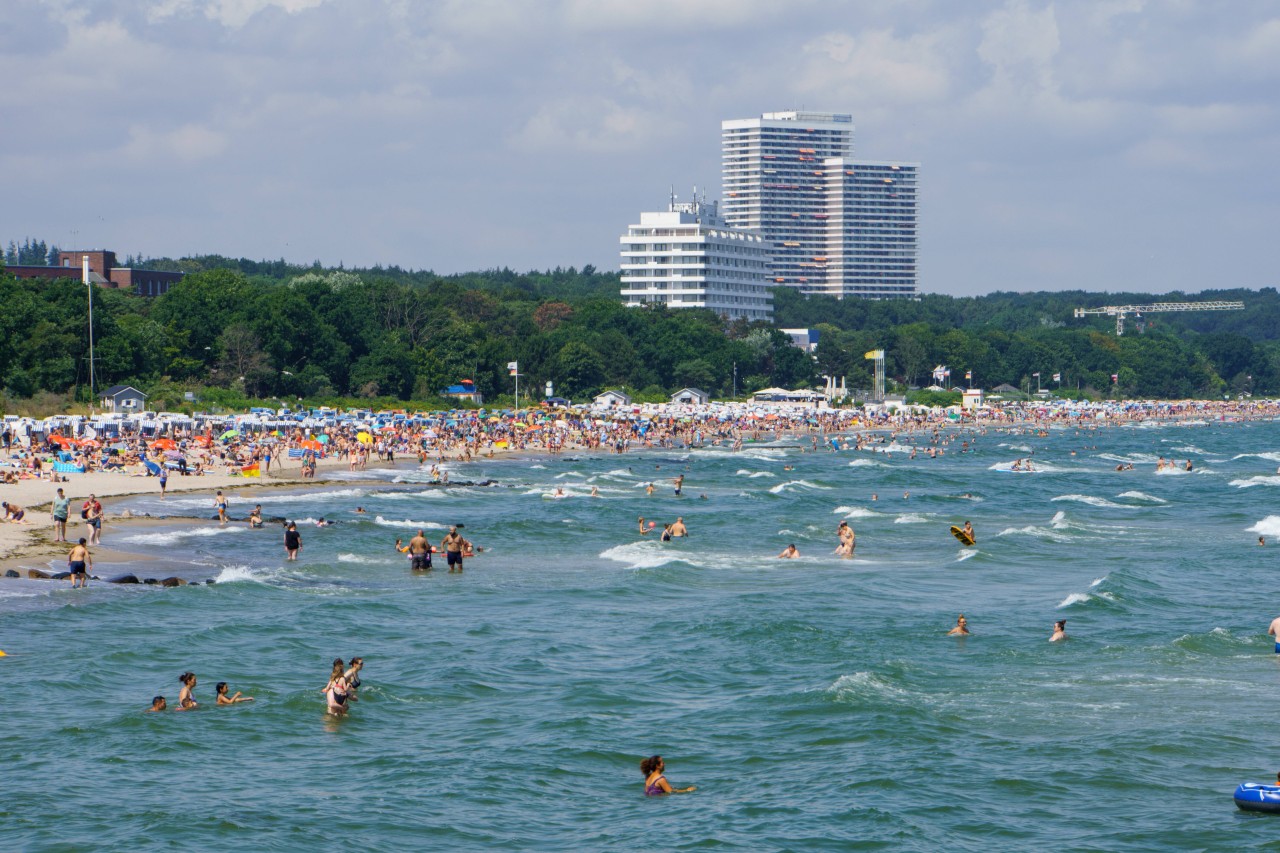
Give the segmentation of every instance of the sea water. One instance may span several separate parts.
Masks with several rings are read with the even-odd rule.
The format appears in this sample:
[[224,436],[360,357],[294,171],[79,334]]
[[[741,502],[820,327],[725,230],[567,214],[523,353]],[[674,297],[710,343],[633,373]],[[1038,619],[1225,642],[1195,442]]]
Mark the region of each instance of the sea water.
[[[299,520],[304,546],[298,562],[285,562],[280,527],[216,526],[210,494],[113,500],[108,510],[201,517],[105,530],[104,542],[149,558],[96,570],[219,581],[174,589],[7,581],[0,589],[0,670],[5,680],[0,848],[28,850],[302,848],[593,850],[646,849],[836,850],[1244,849],[1275,840],[1280,823],[1235,810],[1230,794],[1240,780],[1269,782],[1280,765],[1280,663],[1265,628],[1280,611],[1280,541],[1258,548],[1257,536],[1280,537],[1280,424],[1259,422],[983,434],[966,454],[956,440],[940,458],[860,451],[801,453],[808,441],[673,450],[449,463],[450,479],[496,484],[434,488],[416,467],[371,471],[345,482],[232,494],[233,517],[262,502],[265,515]],[[454,523],[484,551],[459,574],[413,575],[392,542],[423,529],[432,542]],[[334,657],[365,657],[359,700],[345,719],[327,718],[321,692]],[[671,783],[699,791],[666,799],[643,798],[640,758],[663,754]],[[198,711],[144,714],[155,693],[176,701],[182,671],[196,671]],[[668,543],[637,533],[638,516],[664,523],[683,517],[691,537]],[[855,560],[835,558],[836,526],[846,518],[858,532]],[[213,684],[224,679],[255,702],[214,708]],[[1155,473],[1157,457],[1194,460],[1193,472]],[[947,528],[972,520],[978,545],[964,549]],[[1047,643],[1054,620],[1067,619],[1068,642]],[[973,636],[944,637],[963,611]],[[1010,472],[1013,460],[1031,456],[1035,473]],[[670,478],[685,474],[683,497],[675,497]],[[791,542],[801,558],[775,558]]]

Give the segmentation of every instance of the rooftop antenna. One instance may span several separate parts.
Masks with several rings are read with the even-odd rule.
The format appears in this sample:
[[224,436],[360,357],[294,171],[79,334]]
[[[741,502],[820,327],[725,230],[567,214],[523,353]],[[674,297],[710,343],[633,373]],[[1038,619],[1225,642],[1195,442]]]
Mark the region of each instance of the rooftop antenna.
[[671,185],[669,191],[669,209],[673,211],[675,206],[677,197],[674,191],[674,185]]

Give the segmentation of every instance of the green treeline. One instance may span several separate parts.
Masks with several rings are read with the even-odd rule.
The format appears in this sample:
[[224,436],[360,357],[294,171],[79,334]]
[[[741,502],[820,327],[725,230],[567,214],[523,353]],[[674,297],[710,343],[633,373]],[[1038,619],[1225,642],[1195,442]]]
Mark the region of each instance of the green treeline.
[[[247,397],[321,400],[351,397],[431,400],[447,385],[471,378],[488,398],[512,393],[506,363],[520,361],[522,396],[541,397],[545,381],[554,381],[556,394],[579,400],[606,387],[626,387],[650,400],[689,385],[725,398],[736,387],[740,394],[768,386],[805,387],[821,383],[821,375],[846,376],[850,388],[870,386],[868,349],[887,349],[889,375],[909,385],[928,385],[934,364],[947,364],[957,385],[971,369],[975,385],[988,388],[1004,382],[1034,390],[1036,371],[1047,389],[1055,372],[1063,374],[1062,387],[1146,397],[1195,397],[1247,392],[1280,394],[1280,299],[1275,290],[1218,292],[1195,295],[997,294],[971,298],[928,295],[917,301],[875,302],[806,297],[782,288],[774,294],[778,327],[817,327],[822,333],[815,360],[789,344],[788,337],[769,325],[726,322],[704,310],[627,309],[620,303],[618,276],[586,267],[527,273],[497,270],[450,276],[386,267],[347,270],[206,256],[179,260],[129,260],[150,269],[183,269],[191,274],[161,298],[145,299],[103,288],[94,289],[95,385],[126,383],[141,387],[224,388]],[[88,347],[85,287],[76,281],[22,281],[0,271],[0,387],[12,398],[73,392],[87,400]],[[1146,333],[1116,337],[1109,318],[1071,319],[1074,307],[1187,299],[1243,299],[1248,311],[1153,315]]]

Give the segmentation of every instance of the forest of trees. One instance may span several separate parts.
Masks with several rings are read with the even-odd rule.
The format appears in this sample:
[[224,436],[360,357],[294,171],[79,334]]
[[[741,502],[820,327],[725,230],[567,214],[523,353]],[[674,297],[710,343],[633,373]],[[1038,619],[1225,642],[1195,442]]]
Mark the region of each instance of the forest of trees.
[[[100,287],[94,291],[95,384],[129,383],[143,388],[224,388],[252,398],[432,400],[447,385],[471,378],[488,397],[512,393],[506,362],[520,361],[523,388],[538,394],[549,380],[559,395],[580,399],[607,387],[624,387],[651,399],[685,386],[700,387],[721,398],[769,386],[812,387],[825,375],[846,377],[850,389],[870,386],[866,350],[886,349],[889,375],[907,385],[928,385],[934,365],[946,363],[958,385],[969,370],[980,388],[1006,383],[1034,389],[1037,371],[1048,389],[1052,373],[1063,373],[1062,389],[1090,389],[1101,395],[1173,398],[1280,393],[1280,298],[1274,289],[1184,294],[997,293],[980,297],[925,296],[918,300],[875,301],[810,298],[786,289],[775,290],[776,327],[815,327],[822,333],[815,359],[790,345],[788,337],[772,325],[727,322],[705,310],[628,309],[620,303],[618,275],[583,267],[520,274],[506,269],[447,276],[396,268],[340,269],[207,256],[179,259],[129,259],[141,267],[186,270],[190,275],[160,298],[146,299]],[[28,398],[42,391],[88,398],[88,346],[85,290],[80,282],[20,280],[0,270],[0,386],[9,398]],[[1249,310],[1150,316],[1145,332],[1116,337],[1111,319],[1073,320],[1073,307],[1207,298],[1244,300]]]

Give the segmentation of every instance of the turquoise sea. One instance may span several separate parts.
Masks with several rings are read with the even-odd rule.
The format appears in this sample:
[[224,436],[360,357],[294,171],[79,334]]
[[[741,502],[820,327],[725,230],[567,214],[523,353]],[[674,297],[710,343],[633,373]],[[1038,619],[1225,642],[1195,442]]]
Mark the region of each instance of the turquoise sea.
[[[1280,767],[1280,663],[1265,628],[1280,611],[1280,425],[1200,423],[1021,433],[986,431],[965,454],[957,437],[936,460],[903,452],[799,452],[809,441],[671,450],[451,463],[452,480],[495,480],[496,486],[432,488],[415,466],[367,472],[362,480],[233,494],[233,517],[260,500],[268,516],[341,521],[324,530],[304,522],[302,559],[286,564],[278,526],[259,531],[181,519],[150,526],[107,525],[103,543],[150,557],[129,565],[98,565],[98,572],[218,579],[217,585],[170,588],[0,582],[0,675],[4,675],[0,850],[320,849],[407,850],[1240,850],[1276,842],[1280,819],[1237,812],[1230,797],[1240,780],[1270,782]],[[434,542],[452,522],[486,550],[457,575],[413,576],[391,543],[423,526]],[[328,719],[320,692],[334,656],[366,658],[360,700],[347,719]],[[211,494],[112,500],[107,510],[210,517]],[[642,797],[641,757],[661,752],[673,785],[698,785],[694,795]],[[198,711],[143,714],[154,693],[175,699],[185,669],[198,674]],[[636,533],[639,515],[665,522],[683,515],[692,537],[667,544]],[[848,519],[859,535],[855,561],[832,557],[838,521]],[[230,708],[213,707],[213,684],[223,679],[257,701]],[[970,519],[979,544],[963,549],[946,528]],[[1194,462],[1194,472],[1155,473],[1158,456]],[[1068,642],[1047,643],[1054,619],[1067,619]],[[943,636],[963,611],[973,636]],[[1036,473],[1010,473],[1012,460],[1032,456]],[[674,497],[670,477],[685,473],[684,497]],[[802,559],[774,558],[791,541]]]

